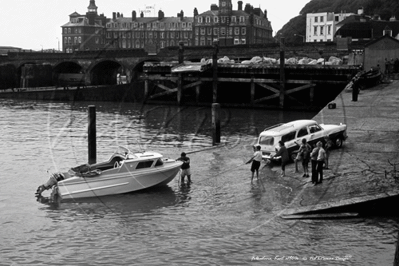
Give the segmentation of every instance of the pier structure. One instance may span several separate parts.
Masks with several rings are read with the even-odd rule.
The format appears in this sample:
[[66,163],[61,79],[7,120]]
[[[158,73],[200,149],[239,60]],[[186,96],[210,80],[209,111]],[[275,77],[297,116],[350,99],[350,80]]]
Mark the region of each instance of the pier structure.
[[[174,104],[208,104],[218,102],[224,105],[260,107],[265,106],[276,106],[282,108],[289,106],[312,106],[314,102],[319,106],[330,99],[335,97],[358,71],[358,67],[351,65],[292,65],[259,63],[255,64],[244,64],[240,63],[255,57],[284,58],[306,56],[320,57],[320,50],[324,51],[323,55],[326,59],[331,55],[341,57],[348,53],[337,50],[334,45],[316,44],[309,46],[294,46],[284,45],[284,52],[279,44],[224,47],[209,46],[201,47],[169,47],[152,56],[141,49],[93,51],[81,51],[69,54],[65,53],[48,53],[10,52],[7,56],[0,58],[0,90],[8,90],[16,88],[28,91],[38,87],[90,87],[95,88],[109,86],[113,89],[117,83],[117,77],[122,74],[125,80],[126,93],[135,95],[124,95],[124,99],[152,102],[165,101]],[[77,100],[100,100],[101,96],[91,88],[90,92],[84,91],[62,98],[73,98]],[[29,95],[29,99],[48,99],[46,95],[36,97]],[[230,62],[220,61],[221,58],[229,58]],[[57,92],[51,98],[57,100]],[[108,97],[101,100],[108,100]]]
[[143,67],[143,74],[138,78],[145,83],[144,98],[148,101],[154,101],[161,99],[175,100],[178,105],[188,102],[192,104],[199,104],[203,102],[221,103],[231,106],[273,106],[281,108],[287,107],[286,98],[292,103],[287,106],[298,105],[303,107],[312,106],[315,100],[323,102],[335,97],[346,86],[350,80],[359,70],[358,66],[320,65],[285,65],[285,50],[280,48],[280,64],[272,64],[265,62],[261,62],[254,64],[248,64],[236,63],[234,59],[227,62],[223,60],[217,60],[225,55],[219,53],[219,47],[215,41],[211,60],[196,62],[182,60],[184,51],[183,47],[179,47],[179,62],[146,62]]

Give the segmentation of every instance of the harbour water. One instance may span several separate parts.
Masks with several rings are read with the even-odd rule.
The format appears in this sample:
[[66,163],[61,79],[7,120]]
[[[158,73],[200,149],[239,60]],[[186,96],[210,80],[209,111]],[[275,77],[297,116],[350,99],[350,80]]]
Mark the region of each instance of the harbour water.
[[[251,154],[244,143],[252,144],[262,129],[280,122],[313,117],[316,113],[238,109],[221,109],[223,153],[211,150],[211,108],[161,106],[118,103],[97,103],[97,161],[106,160],[118,145],[128,146],[132,150],[156,150],[171,158],[177,158],[182,151],[188,152],[192,162],[193,183],[190,187],[180,186],[176,178],[167,187],[136,193],[64,202],[56,206],[37,202],[34,196],[37,187],[48,179],[49,173],[63,170],[87,162],[87,106],[93,103],[73,103],[0,100],[0,149],[2,170],[0,176],[0,265],[289,265],[392,265],[399,226],[397,217],[374,217],[334,220],[283,220],[278,215],[288,204],[290,191],[276,180],[264,179],[251,185],[249,166],[243,163]],[[237,160],[237,155],[228,158],[229,149],[236,153],[238,147],[242,147],[242,160]]]

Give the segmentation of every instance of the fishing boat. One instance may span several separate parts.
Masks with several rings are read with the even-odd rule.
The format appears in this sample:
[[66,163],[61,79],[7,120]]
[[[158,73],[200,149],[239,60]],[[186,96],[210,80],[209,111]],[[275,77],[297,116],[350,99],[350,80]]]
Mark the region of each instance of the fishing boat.
[[145,152],[131,153],[129,149],[120,146],[111,156],[108,161],[89,165],[85,164],[74,167],[65,172],[52,173],[49,180],[38,188],[36,192],[36,197],[41,197],[42,192],[46,190],[52,189],[51,197],[59,196],[62,199],[71,199],[95,197],[102,196],[126,193],[145,189],[157,186],[165,185],[174,179],[180,169],[182,162],[171,159],[165,158],[159,153],[155,152]]

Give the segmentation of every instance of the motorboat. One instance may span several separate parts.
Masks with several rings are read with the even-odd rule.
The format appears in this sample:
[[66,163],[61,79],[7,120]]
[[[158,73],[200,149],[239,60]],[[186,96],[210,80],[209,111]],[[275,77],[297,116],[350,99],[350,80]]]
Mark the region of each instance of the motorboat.
[[52,173],[48,181],[37,188],[36,197],[41,197],[42,192],[46,190],[52,189],[51,196],[58,196],[62,199],[71,199],[95,197],[102,196],[126,193],[145,189],[157,186],[165,185],[174,179],[180,169],[182,162],[171,159],[165,158],[159,153],[155,152],[142,152],[132,153],[128,148],[120,146],[111,156],[108,161],[94,164],[85,164],[74,167],[65,172]]

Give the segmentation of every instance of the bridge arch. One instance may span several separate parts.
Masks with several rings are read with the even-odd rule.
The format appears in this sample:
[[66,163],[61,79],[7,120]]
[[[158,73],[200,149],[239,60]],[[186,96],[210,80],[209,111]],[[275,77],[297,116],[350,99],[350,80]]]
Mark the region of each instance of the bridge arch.
[[94,63],[88,68],[86,73],[87,77],[90,81],[90,85],[113,85],[117,84],[117,73],[123,74],[125,67],[124,65],[117,61],[112,59],[103,59]]

